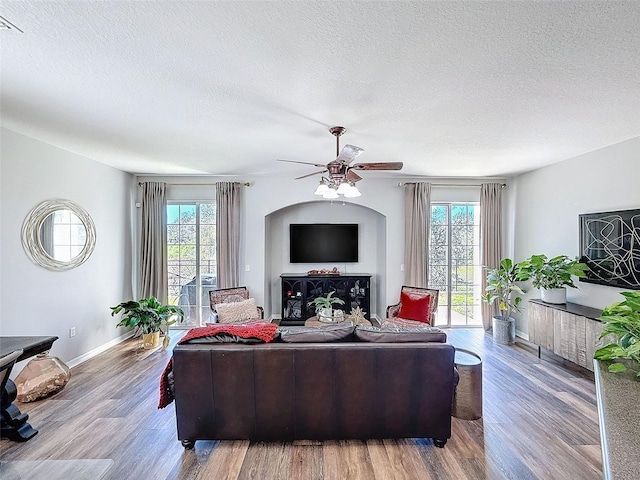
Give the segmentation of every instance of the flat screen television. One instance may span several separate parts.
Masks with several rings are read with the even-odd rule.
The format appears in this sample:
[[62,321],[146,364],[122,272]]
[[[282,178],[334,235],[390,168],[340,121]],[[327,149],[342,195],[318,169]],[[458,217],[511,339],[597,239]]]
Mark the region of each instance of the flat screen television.
[[319,223],[317,224],[290,224],[290,263],[349,263],[358,262],[358,224],[337,224]]
[[622,288],[640,290],[640,210],[623,210],[579,215],[580,227],[580,259],[589,266],[589,270],[581,281],[607,285]]

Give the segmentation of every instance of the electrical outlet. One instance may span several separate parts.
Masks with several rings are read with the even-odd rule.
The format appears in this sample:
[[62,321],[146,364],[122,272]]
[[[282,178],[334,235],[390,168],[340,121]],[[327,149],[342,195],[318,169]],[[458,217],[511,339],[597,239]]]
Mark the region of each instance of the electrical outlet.
[[245,266],[245,271],[249,272],[250,270],[250,266],[251,265],[247,264]]
[[404,271],[404,264],[401,264],[400,267],[400,271]]
[[76,327],[73,327],[69,328],[69,338],[73,338],[76,334]]

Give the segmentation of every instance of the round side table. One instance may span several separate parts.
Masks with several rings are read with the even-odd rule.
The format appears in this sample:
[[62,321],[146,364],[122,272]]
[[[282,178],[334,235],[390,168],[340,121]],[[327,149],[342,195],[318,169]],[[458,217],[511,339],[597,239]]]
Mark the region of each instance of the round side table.
[[466,420],[474,420],[482,417],[482,358],[477,354],[468,350],[456,348],[454,363],[459,375],[459,382],[455,392],[452,416]]

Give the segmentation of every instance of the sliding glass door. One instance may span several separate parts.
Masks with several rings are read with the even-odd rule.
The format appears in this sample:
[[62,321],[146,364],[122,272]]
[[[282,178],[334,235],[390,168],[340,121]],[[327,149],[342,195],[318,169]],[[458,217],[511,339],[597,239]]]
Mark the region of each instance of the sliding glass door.
[[215,207],[213,203],[188,202],[171,204],[167,206],[168,276],[168,293],[169,303],[179,305],[185,312],[184,328],[203,325],[209,318],[209,291],[216,288],[216,251],[215,232],[216,228]]
[[480,310],[481,300],[480,281],[482,273],[480,262],[479,233],[479,205],[475,203],[434,203],[431,207],[431,218],[429,264],[429,286],[440,291],[436,325],[448,327],[465,326],[482,326],[482,321]]

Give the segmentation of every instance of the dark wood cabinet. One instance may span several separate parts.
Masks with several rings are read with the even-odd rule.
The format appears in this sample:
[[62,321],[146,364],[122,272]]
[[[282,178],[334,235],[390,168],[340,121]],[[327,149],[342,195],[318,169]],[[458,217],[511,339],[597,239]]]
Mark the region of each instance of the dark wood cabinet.
[[335,307],[343,310],[348,314],[352,309],[359,306],[366,313],[365,317],[370,320],[370,291],[371,275],[367,274],[331,275],[281,274],[282,292],[282,314],[281,325],[302,325],[309,318],[315,315],[315,310],[313,306],[308,306],[308,302],[320,296],[325,296],[334,290],[333,296],[341,299],[346,303]]

